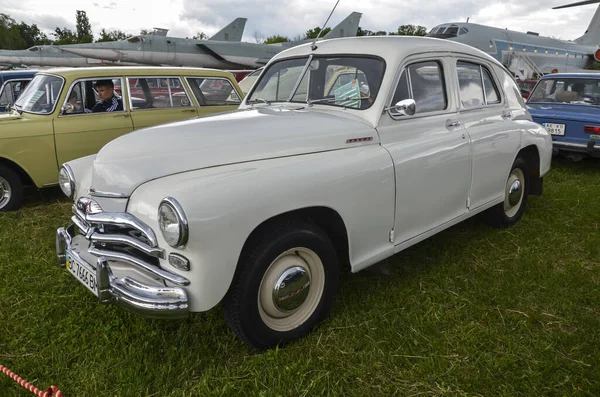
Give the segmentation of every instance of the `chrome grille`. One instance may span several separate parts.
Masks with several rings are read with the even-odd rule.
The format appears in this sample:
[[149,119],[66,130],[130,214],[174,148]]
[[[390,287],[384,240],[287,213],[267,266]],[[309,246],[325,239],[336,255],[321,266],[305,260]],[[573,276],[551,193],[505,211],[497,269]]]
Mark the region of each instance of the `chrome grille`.
[[77,227],[78,233],[84,236],[91,243],[88,252],[99,257],[104,257],[108,260],[113,260],[125,262],[148,271],[164,279],[180,285],[186,285],[190,282],[183,277],[171,273],[161,269],[159,259],[166,259],[165,250],[160,248],[154,231],[145,223],[128,213],[118,213],[102,212],[98,205],[94,200],[87,198],[80,198],[77,203],[73,205],[73,214],[72,220]]

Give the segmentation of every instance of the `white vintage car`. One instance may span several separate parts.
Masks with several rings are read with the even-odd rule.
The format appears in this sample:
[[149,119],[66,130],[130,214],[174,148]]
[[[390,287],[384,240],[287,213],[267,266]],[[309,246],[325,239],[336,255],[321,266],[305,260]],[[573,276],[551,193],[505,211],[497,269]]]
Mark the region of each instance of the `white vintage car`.
[[484,210],[489,223],[503,228],[515,224],[524,213],[528,195],[541,195],[543,176],[550,170],[552,141],[545,129],[532,121],[515,82],[504,67],[489,56],[466,45],[438,39],[396,36],[333,39],[300,46],[281,52],[270,61],[237,111],[148,128],[122,136],[107,144],[97,155],[69,161],[60,170],[60,185],[65,194],[74,199],[72,224],[56,232],[57,261],[104,303],[114,302],[139,315],[153,318],[178,319],[222,305],[226,320],[235,334],[251,346],[260,350],[293,341],[310,331],[330,311],[342,269],[358,272]]

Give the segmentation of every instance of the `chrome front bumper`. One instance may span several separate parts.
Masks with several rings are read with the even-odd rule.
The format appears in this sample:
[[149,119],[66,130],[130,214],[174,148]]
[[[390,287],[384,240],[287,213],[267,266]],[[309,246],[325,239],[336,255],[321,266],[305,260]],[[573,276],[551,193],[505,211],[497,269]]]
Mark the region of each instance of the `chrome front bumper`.
[[180,319],[188,317],[189,313],[187,294],[184,289],[176,287],[160,287],[147,285],[129,277],[118,278],[114,276],[107,259],[101,255],[95,264],[83,259],[71,246],[72,240],[75,236],[75,224],[65,228],[59,228],[56,233],[56,248],[57,262],[62,268],[66,265],[66,252],[77,261],[88,265],[96,271],[97,285],[97,294],[100,303],[115,303],[136,314],[147,318],[168,319]]

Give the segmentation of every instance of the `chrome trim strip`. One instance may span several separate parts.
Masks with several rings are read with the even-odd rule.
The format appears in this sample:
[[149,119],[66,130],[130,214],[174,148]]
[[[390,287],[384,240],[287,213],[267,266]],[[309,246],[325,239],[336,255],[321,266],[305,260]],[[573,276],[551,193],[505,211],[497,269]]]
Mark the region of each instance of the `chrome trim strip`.
[[[174,247],[180,249],[185,247],[188,241],[189,235],[189,224],[183,208],[175,198],[169,196],[164,198],[161,202],[159,206],[159,213],[160,211],[160,206],[164,203],[169,204],[175,211],[181,223],[180,228],[180,234],[179,239]],[[158,214],[158,219],[160,219],[160,214]],[[163,235],[164,238],[164,232]]]
[[74,215],[74,216],[71,217],[71,219],[76,226],[80,229],[83,235],[87,235],[89,231],[90,228],[83,223],[78,217]]
[[90,195],[95,197],[112,198],[127,198],[130,196],[125,194],[121,193],[106,192],[93,190],[91,187],[88,191]]
[[153,265],[150,265],[143,261],[130,255],[119,253],[102,250],[91,246],[87,251],[92,254],[99,257],[103,256],[110,260],[122,261],[128,263],[135,265],[163,279],[178,285],[186,286],[190,284],[190,281],[184,277],[169,272]]
[[158,242],[154,231],[147,225],[133,216],[127,213],[112,213],[102,212],[95,214],[87,214],[84,218],[89,224],[106,224],[120,226],[126,225],[143,233],[150,241],[152,247],[158,247]]
[[90,235],[90,241],[93,243],[109,243],[124,244],[130,246],[139,250],[151,256],[163,259],[166,259],[166,254],[164,249],[150,247],[150,246],[132,237],[123,235],[111,234],[101,234],[96,232]]

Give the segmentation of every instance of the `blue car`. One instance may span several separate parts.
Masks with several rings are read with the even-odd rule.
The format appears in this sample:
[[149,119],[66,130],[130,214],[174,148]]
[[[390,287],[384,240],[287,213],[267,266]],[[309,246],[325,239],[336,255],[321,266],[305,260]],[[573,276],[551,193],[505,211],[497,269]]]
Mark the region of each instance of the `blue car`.
[[600,73],[556,73],[543,76],[536,84],[527,101],[528,108],[535,122],[542,124],[552,136],[554,154],[561,154],[572,160],[577,161],[589,156],[594,157],[600,157]]
[[38,70],[12,70],[10,71],[0,71],[0,112],[6,112],[10,110],[9,106],[15,102],[19,95],[33,78],[37,71]]

